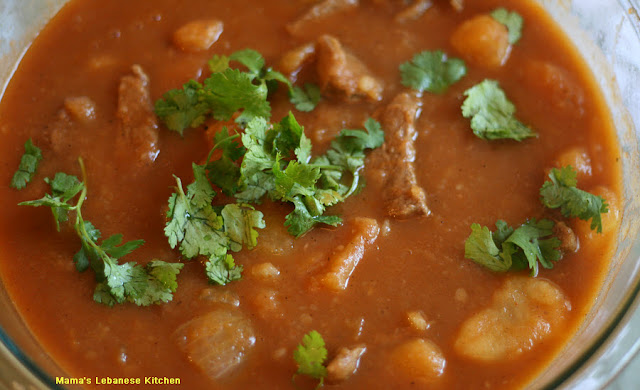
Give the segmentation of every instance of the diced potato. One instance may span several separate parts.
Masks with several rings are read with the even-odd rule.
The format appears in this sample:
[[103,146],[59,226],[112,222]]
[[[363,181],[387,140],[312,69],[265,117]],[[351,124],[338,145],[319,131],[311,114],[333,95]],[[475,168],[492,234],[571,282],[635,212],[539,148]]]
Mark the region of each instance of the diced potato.
[[577,172],[577,176],[578,182],[592,175],[592,169],[591,160],[586,150],[581,147],[575,147],[565,151],[556,158],[556,167],[572,166]]
[[424,332],[429,328],[431,324],[427,321],[424,315],[421,311],[411,311],[407,313],[407,320],[410,327],[416,331],[420,332]]
[[72,97],[64,99],[64,105],[65,109],[72,119],[82,123],[85,123],[95,119],[95,103],[89,98],[85,96],[79,97]]
[[460,288],[456,289],[454,297],[455,301],[460,303],[463,304],[467,302],[469,297],[467,291],[463,288]]
[[240,302],[239,298],[237,294],[231,291],[226,289],[222,289],[218,286],[214,287],[208,287],[203,289],[199,294],[199,298],[204,301],[214,303],[219,303],[226,304],[237,307],[239,306]]
[[366,350],[366,346],[360,345],[353,348],[341,348],[335,357],[327,366],[327,380],[332,383],[343,382],[353,375],[357,370],[359,365],[360,359]]
[[49,137],[52,150],[58,154],[64,154],[70,146],[70,134],[69,130],[72,126],[72,122],[70,117],[66,110],[63,109],[58,112],[56,120],[49,125]]
[[394,375],[402,382],[407,382],[428,383],[433,382],[440,378],[444,372],[446,364],[446,360],[442,352],[438,346],[431,341],[426,339],[416,338],[401,344],[392,350],[390,357],[389,367]]
[[474,17],[464,22],[456,29],[451,37],[451,44],[460,55],[467,61],[476,65],[488,68],[496,68],[502,66],[506,61],[510,52],[510,46],[509,42],[508,31],[505,26],[488,15],[485,14]]
[[572,75],[561,67],[545,61],[526,61],[522,65],[523,80],[527,87],[534,93],[538,94],[547,106],[569,115],[580,116],[584,114],[584,92],[578,83],[574,80]]
[[265,262],[267,263],[262,263],[254,265],[250,270],[252,276],[258,279],[265,281],[272,281],[276,280],[279,276],[280,272],[276,266],[269,262]]
[[263,318],[267,318],[282,317],[283,314],[280,309],[280,303],[278,298],[278,294],[275,290],[267,288],[261,288],[254,295],[250,297],[249,302],[256,313]]
[[621,207],[620,202],[615,193],[607,187],[602,186],[598,186],[587,191],[593,194],[604,198],[608,205],[608,213],[601,214],[602,226],[602,233],[598,233],[590,228],[591,222],[575,219],[575,230],[579,237],[581,242],[585,245],[593,245],[608,241],[608,236],[617,232],[619,228],[621,220]]
[[195,52],[207,50],[217,41],[223,31],[224,26],[222,21],[218,20],[195,20],[184,25],[174,32],[173,37],[173,41],[176,46],[182,50],[188,52]]
[[353,233],[352,240],[346,245],[338,248],[330,257],[328,266],[324,274],[322,274],[318,280],[321,285],[329,290],[337,292],[345,290],[347,287],[349,279],[359,262],[363,257],[366,250],[377,239],[380,229],[376,220],[368,218],[360,217],[353,220]]
[[187,355],[188,359],[201,369],[210,379],[217,379],[229,374],[245,360],[247,355],[255,345],[256,339],[253,328],[248,318],[238,311],[233,309],[220,309],[192,319],[178,328],[174,334],[177,343],[181,350]]
[[555,331],[562,328],[567,313],[570,309],[570,303],[559,288],[550,282],[539,278],[517,276],[508,278],[503,286],[497,290],[492,299],[490,306],[467,319],[461,326],[454,344],[454,348],[459,355],[475,360],[489,362],[499,361],[520,354],[533,348],[541,343]]

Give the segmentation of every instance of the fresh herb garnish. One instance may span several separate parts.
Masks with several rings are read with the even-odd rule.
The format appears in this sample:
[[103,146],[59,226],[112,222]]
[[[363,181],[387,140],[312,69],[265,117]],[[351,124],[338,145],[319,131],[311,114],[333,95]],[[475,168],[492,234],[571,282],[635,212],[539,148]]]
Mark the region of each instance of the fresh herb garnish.
[[36,172],[38,166],[43,157],[40,149],[33,144],[31,139],[28,139],[24,145],[25,151],[21,158],[21,160],[18,169],[14,174],[10,185],[11,187],[19,190],[24,188],[32,179]]
[[577,188],[577,172],[572,166],[568,166],[558,169],[553,167],[548,175],[550,179],[544,183],[540,190],[541,202],[547,207],[552,209],[559,208],[564,217],[575,217],[587,221],[591,219],[591,223],[590,228],[600,233],[602,232],[602,225],[601,214],[608,213],[608,205],[603,198]]
[[489,140],[504,139],[512,139],[518,141],[531,137],[538,136],[535,132],[515,118],[515,107],[506,97],[505,93],[499,86],[497,81],[487,79],[464,92],[466,98],[462,106],[462,113],[465,118],[471,118],[471,127],[475,135],[480,138]]
[[510,44],[515,44],[520,40],[522,33],[523,23],[523,19],[517,12],[513,11],[509,11],[504,8],[498,8],[491,12],[491,17],[505,26],[508,30],[508,40]]
[[310,83],[305,83],[303,88],[296,86],[291,89],[290,94],[290,101],[295,107],[298,111],[305,112],[309,112],[313,110],[321,100],[321,93],[320,89],[317,85]]
[[492,232],[487,228],[475,223],[471,225],[472,232],[465,242],[465,257],[496,272],[502,272],[530,268],[532,276],[537,276],[539,269],[539,264],[548,269],[553,268],[553,262],[561,259],[561,253],[558,249],[561,243],[559,239],[552,236],[553,221],[543,219],[539,221],[532,219],[515,229],[502,220],[496,222],[496,231]]
[[177,247],[185,257],[191,259],[198,256],[203,256],[208,258],[205,268],[210,282],[222,285],[241,278],[242,266],[235,265],[233,257],[229,254],[229,250],[236,252],[246,245],[251,250],[257,243],[257,229],[265,226],[262,213],[245,204],[228,204],[218,210],[211,204],[216,194],[208,180],[205,166],[193,164],[194,182],[189,185],[185,194],[180,178],[176,178],[176,191],[169,199],[169,208],[167,212],[167,222],[164,230],[172,249]]
[[355,192],[361,184],[360,175],[364,165],[365,151],[379,147],[384,142],[384,134],[378,122],[370,118],[365,124],[365,130],[343,130],[331,145],[331,149],[324,155],[311,160],[311,141],[304,135],[304,131],[291,113],[280,122],[270,125],[264,118],[257,118],[249,123],[241,137],[242,143],[246,151],[240,167],[239,191],[234,195],[242,202],[259,202],[263,196],[268,195],[271,199],[293,203],[294,211],[287,216],[285,224],[292,235],[301,236],[319,223],[335,226],[341,223],[339,216],[327,216],[323,215],[327,207],[342,201]]
[[415,55],[410,62],[406,62],[400,65],[401,81],[404,86],[412,88],[421,92],[425,90],[437,94],[443,93],[453,84],[466,75],[467,69],[463,60],[456,58],[449,58],[443,51],[438,50],[434,51],[424,51]]
[[[118,260],[144,244],[144,240],[136,240],[123,243],[123,236],[117,233],[99,242],[102,233],[90,222],[83,219],[82,206],[86,198],[87,186],[74,176],[60,172],[55,175],[53,180],[45,179],[51,185],[51,193],[38,200],[23,202],[19,204],[36,207],[43,206],[51,207],[57,229],[60,230],[60,223],[68,221],[68,213],[75,210],[76,216],[73,227],[81,242],[81,248],[73,258],[78,271],[83,272],[90,268],[94,271],[97,283],[93,297],[96,302],[112,306],[117,303],[131,302],[143,306],[171,301],[177,287],[176,278],[184,264],[174,264],[156,260],[151,261],[144,267],[134,262],[120,264]],[[79,160],[84,178],[85,172],[83,161]],[[77,197],[76,204],[69,203]]]
[[[183,89],[174,89],[167,92],[155,104],[155,111],[160,120],[170,129],[182,135],[185,129],[199,127],[209,115],[218,120],[229,120],[237,112],[241,112],[234,120],[243,127],[253,119],[260,117],[269,119],[271,115],[271,106],[267,99],[268,95],[276,89],[279,83],[285,84],[289,91],[291,102],[302,111],[312,110],[319,99],[318,88],[310,87],[294,89],[289,80],[282,74],[266,66],[264,58],[256,50],[246,49],[234,53],[229,56],[215,56],[208,62],[212,74],[201,84],[193,79],[183,85]],[[237,62],[244,66],[246,71],[230,68],[230,62]]]
[[297,364],[298,368],[292,379],[293,381],[297,375],[306,375],[319,381],[317,388],[322,386],[328,373],[327,369],[324,365],[328,355],[328,351],[325,347],[325,343],[319,332],[313,330],[303,336],[302,343],[294,350],[293,357]]

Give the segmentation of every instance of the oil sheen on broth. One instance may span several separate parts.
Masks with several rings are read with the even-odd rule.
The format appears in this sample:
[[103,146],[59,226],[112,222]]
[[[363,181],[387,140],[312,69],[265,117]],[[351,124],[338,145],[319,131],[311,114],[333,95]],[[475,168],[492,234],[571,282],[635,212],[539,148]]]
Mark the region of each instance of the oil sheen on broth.
[[[479,0],[463,2],[382,0],[258,1],[257,0],[72,1],[49,23],[26,54],[3,96],[0,112],[2,180],[0,222],[2,279],[21,315],[46,350],[73,378],[180,378],[181,387],[287,389],[297,368],[293,353],[305,334],[316,329],[326,342],[330,372],[326,386],[354,389],[385,388],[520,388],[538,374],[562,348],[590,308],[610,258],[619,219],[620,172],[618,147],[608,112],[590,74],[571,45],[539,7],[528,1]],[[341,227],[318,226],[298,239],[288,233],[283,223],[292,206],[268,200],[254,206],[263,213],[267,228],[259,230],[257,247],[234,253],[235,262],[244,266],[242,279],[223,286],[209,285],[200,261],[185,261],[178,250],[171,249],[164,234],[167,201],[179,176],[186,186],[193,178],[192,163],[202,163],[213,144],[213,133],[234,122],[209,119],[200,127],[185,130],[183,138],[156,120],[149,104],[191,79],[202,81],[211,73],[206,63],[214,54],[227,55],[249,47],[262,53],[268,65],[290,77],[297,87],[311,82],[321,87],[322,99],[312,112],[294,110],[283,83],[270,98],[274,123],[292,111],[312,142],[314,154],[323,154],[341,129],[361,129],[368,117],[378,119],[386,133],[385,146],[367,154],[363,189],[326,212],[343,218]],[[46,209],[17,206],[19,202],[39,198],[50,189],[43,179],[61,171],[80,176],[78,156],[85,162],[88,190],[82,214],[107,236],[121,232],[126,240],[144,239],[146,244],[121,260],[145,263],[152,259],[184,263],[172,302],[144,307],[129,303],[107,307],[91,300],[96,283],[92,272],[77,273],[72,258],[81,245],[73,229],[65,225],[58,234]],[[577,248],[564,249],[564,258],[532,279],[527,271],[493,272],[465,258],[465,243],[474,222],[492,229],[499,218],[517,227],[530,218],[560,221],[577,237]],[[461,112],[465,91],[486,79],[496,80],[516,108],[516,117],[538,134],[531,139],[490,141],[476,137]],[[609,204],[601,235],[591,230],[588,223],[542,206],[539,191],[551,167],[576,166],[579,188],[603,196]],[[438,49],[465,62],[467,74],[442,93],[418,92],[402,85],[398,67],[421,51]],[[8,187],[28,138],[41,148],[44,156],[34,180],[21,192]],[[518,13],[524,20],[521,40],[510,45],[506,28],[488,15],[499,6]],[[297,386],[312,389],[318,382],[298,375]],[[219,193],[213,203],[233,199]]]

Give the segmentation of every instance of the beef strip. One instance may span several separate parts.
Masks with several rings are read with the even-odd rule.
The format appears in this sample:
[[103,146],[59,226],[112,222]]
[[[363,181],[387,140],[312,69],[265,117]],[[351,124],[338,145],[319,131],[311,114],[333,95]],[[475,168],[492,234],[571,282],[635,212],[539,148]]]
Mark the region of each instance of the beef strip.
[[405,23],[411,21],[416,20],[425,14],[428,9],[432,6],[432,0],[415,0],[413,3],[398,13],[395,17],[395,21],[399,23]]
[[287,29],[291,34],[296,35],[303,29],[304,25],[310,22],[325,18],[334,14],[357,8],[359,5],[359,0],[323,0],[313,6],[299,18],[287,25]]
[[429,215],[430,211],[427,205],[425,192],[418,184],[415,172],[414,162],[416,153],[414,143],[417,135],[415,124],[419,109],[419,100],[408,93],[400,93],[385,107],[376,113],[376,117],[380,122],[385,133],[385,142],[381,148],[372,153],[372,161],[375,167],[384,170],[385,176],[383,181],[386,210],[388,215],[397,218],[404,218]]
[[117,115],[120,126],[117,142],[118,150],[129,158],[133,158],[138,164],[147,164],[153,162],[159,154],[158,139],[158,128],[149,91],[149,78],[139,65],[133,65],[132,74],[122,77],[119,85]]
[[379,101],[382,97],[382,83],[374,77],[364,64],[356,57],[344,48],[337,38],[330,35],[323,35],[316,41],[317,71],[323,92],[338,91],[346,97],[349,98],[360,96],[364,96],[374,101]]

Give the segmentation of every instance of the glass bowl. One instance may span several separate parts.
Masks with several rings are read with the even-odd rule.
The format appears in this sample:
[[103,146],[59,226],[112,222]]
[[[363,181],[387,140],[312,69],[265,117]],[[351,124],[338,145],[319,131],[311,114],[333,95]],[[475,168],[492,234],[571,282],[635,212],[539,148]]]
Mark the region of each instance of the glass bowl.
[[[622,226],[618,235],[618,247],[601,291],[585,323],[563,351],[529,387],[533,389],[547,388],[590,389],[606,388],[640,350],[640,170],[637,129],[640,129],[640,30],[639,4],[637,0],[536,0],[545,7],[579,49],[597,79],[612,113],[621,146],[624,181],[624,196]],[[31,334],[13,305],[10,298],[0,283],[0,389],[58,389],[54,378],[64,376],[64,372],[46,353]],[[20,59],[40,30],[67,0],[0,0],[0,92],[4,91],[7,83]]]

